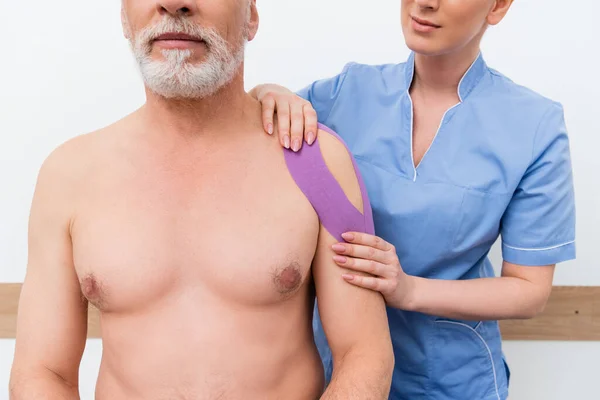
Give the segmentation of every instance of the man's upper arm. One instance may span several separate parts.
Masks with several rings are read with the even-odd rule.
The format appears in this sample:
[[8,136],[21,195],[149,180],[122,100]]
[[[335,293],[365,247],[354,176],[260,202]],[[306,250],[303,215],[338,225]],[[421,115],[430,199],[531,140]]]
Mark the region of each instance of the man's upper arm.
[[13,384],[18,385],[21,379],[27,380],[41,372],[51,371],[72,386],[78,383],[78,370],[85,343],[87,328],[87,303],[83,301],[73,263],[70,230],[74,181],[74,171],[71,154],[73,149],[71,144],[61,147],[51,154],[45,162],[40,171],[31,208],[29,223],[27,271],[20,298],[17,325],[16,345],[12,376]]
[[[315,280],[320,316],[334,359],[357,347],[361,349],[380,349],[391,352],[388,323],[384,299],[379,293],[354,286],[344,281],[341,275],[347,271],[334,263],[331,246],[338,241],[325,227],[321,226],[317,250],[313,264],[313,273]],[[343,190],[349,200],[359,211],[363,212],[363,206],[369,204],[367,199],[363,197],[351,157],[343,144],[331,134],[321,131],[319,137],[321,151],[328,168]],[[370,213],[370,206],[366,212]]]

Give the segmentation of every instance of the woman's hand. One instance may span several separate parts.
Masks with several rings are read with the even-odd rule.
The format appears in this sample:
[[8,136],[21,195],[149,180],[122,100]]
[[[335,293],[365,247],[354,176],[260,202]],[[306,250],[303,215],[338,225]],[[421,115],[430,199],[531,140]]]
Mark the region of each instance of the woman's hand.
[[256,87],[249,93],[260,102],[262,106],[262,116],[264,128],[267,133],[273,134],[274,130],[274,114],[277,113],[278,123],[278,130],[280,143],[286,148],[290,148],[294,151],[300,150],[304,138],[308,144],[312,144],[316,138],[317,134],[317,115],[314,109],[310,103],[286,88],[272,84],[265,84]]
[[333,257],[336,264],[346,269],[369,274],[371,276],[358,275],[351,273],[346,273],[341,276],[351,284],[379,292],[383,295],[388,305],[395,308],[406,310],[410,310],[412,306],[415,286],[415,279],[404,272],[398,259],[394,246],[376,236],[355,232],[349,232],[342,235],[347,242],[335,244],[332,249],[338,254]]

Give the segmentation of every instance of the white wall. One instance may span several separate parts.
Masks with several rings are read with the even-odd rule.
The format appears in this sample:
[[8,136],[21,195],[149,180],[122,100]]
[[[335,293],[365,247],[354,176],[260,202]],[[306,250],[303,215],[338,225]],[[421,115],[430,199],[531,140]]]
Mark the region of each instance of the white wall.
[[[60,143],[75,135],[107,125],[131,111],[143,102],[142,86],[126,42],[120,34],[119,1],[36,0],[32,2],[2,1],[0,59],[0,282],[21,282],[25,276],[27,218],[37,172],[46,155]],[[600,144],[600,123],[598,117],[600,82],[599,28],[596,19],[600,12],[597,0],[580,0],[573,4],[559,0],[515,1],[513,10],[503,23],[489,32],[483,45],[484,55],[489,64],[515,80],[564,103],[570,133],[576,182],[578,219],[578,260],[559,266],[555,283],[559,285],[600,285],[597,240],[600,236],[600,157],[596,154]],[[259,82],[273,81],[296,89],[316,79],[337,73],[347,61],[378,63],[403,61],[409,52],[403,44],[399,23],[399,0],[376,0],[366,1],[330,0],[258,0],[261,23],[258,38],[249,45],[246,64],[248,89]],[[511,399],[530,400],[589,399],[595,397],[596,361],[600,356],[600,343],[532,343],[508,342],[505,349],[513,371]],[[90,340],[81,369],[83,399],[91,399],[101,351],[100,342]],[[0,399],[4,399],[14,345],[13,340],[0,341]],[[501,260],[496,248],[493,257],[496,264]]]

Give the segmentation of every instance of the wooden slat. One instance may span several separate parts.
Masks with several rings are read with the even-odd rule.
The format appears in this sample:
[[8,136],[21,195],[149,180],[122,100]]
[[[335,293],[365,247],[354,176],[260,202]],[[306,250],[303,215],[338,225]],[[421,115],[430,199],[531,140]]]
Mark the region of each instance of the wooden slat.
[[531,320],[513,320],[500,322],[503,335],[506,340],[548,340],[581,341],[600,341],[600,287],[584,286],[556,286],[553,291],[545,310],[542,314]]
[[21,286],[21,284],[8,284],[4,283],[0,285],[0,338],[15,338],[16,317]]
[[[545,311],[539,316],[531,320],[514,320],[501,322],[501,328],[504,340],[550,340],[573,341],[600,341],[600,287],[576,286],[555,286]],[[21,284],[0,284],[0,338],[15,338],[16,317]],[[97,309],[90,307],[88,322],[88,338],[100,338],[100,317]]]
[[97,308],[90,306],[88,310],[88,338],[101,338],[100,329],[100,314]]

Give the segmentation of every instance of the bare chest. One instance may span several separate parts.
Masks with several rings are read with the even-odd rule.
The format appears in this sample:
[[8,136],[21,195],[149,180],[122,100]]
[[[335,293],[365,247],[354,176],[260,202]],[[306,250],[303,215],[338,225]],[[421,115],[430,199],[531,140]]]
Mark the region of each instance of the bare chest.
[[121,174],[109,172],[101,173],[83,192],[73,230],[74,261],[84,294],[97,306],[106,310],[135,311],[175,296],[189,295],[199,301],[215,298],[234,303],[261,305],[275,303],[291,296],[310,280],[310,268],[318,234],[318,220],[310,205],[288,177],[285,170],[280,173],[256,174],[251,171],[189,174],[184,177],[149,173]]

